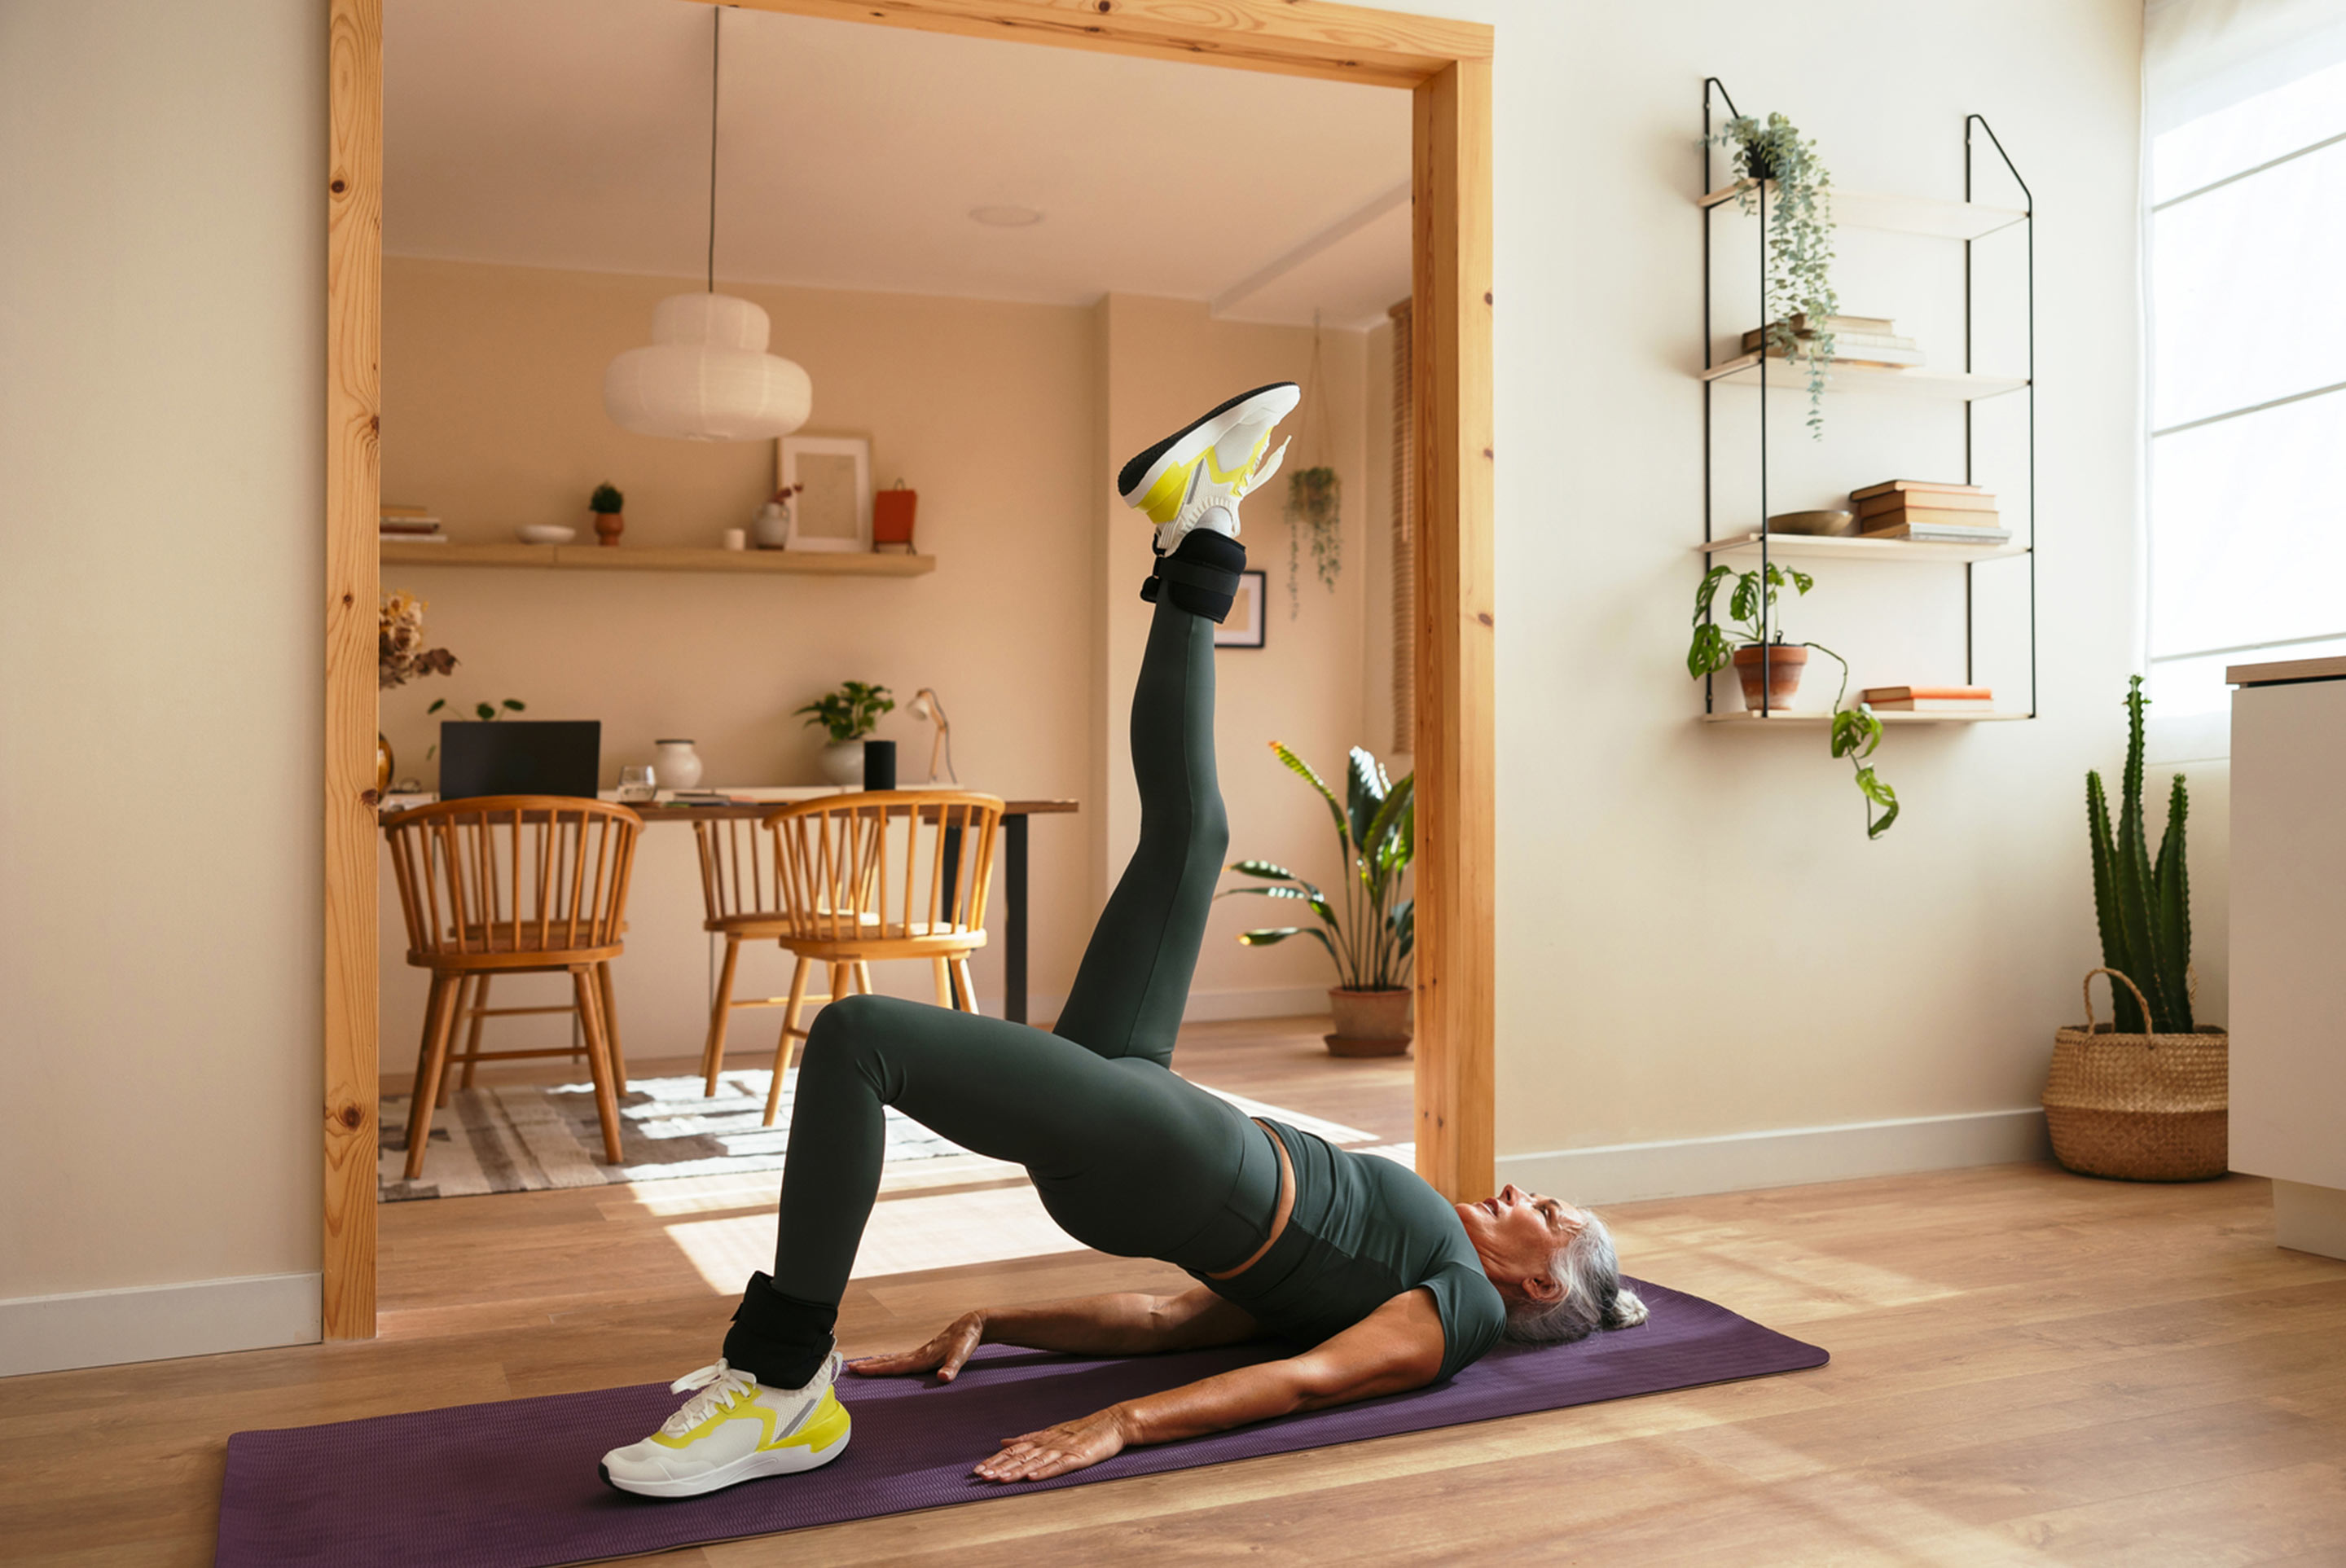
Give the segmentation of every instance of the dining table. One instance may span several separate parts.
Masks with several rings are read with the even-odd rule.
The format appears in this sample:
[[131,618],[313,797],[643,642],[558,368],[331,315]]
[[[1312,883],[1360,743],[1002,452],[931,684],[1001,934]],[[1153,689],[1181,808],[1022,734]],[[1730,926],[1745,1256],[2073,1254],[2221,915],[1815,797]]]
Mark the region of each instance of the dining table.
[[[1030,821],[1034,817],[1076,813],[1080,804],[1074,799],[1005,799],[1003,818],[1005,1017],[1012,1022],[1029,1023],[1028,873]],[[648,826],[726,820],[757,820],[787,804],[847,791],[832,787],[754,787],[733,789],[711,789],[705,794],[727,799],[679,800],[664,791],[658,799],[625,801]],[[435,799],[435,796],[402,794],[384,801],[383,816]],[[616,792],[605,790],[602,799],[617,799]]]

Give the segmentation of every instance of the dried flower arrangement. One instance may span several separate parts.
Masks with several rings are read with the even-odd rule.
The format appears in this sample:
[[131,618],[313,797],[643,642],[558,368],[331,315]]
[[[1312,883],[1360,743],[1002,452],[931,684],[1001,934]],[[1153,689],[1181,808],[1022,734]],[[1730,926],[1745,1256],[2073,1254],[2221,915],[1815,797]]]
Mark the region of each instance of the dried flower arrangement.
[[379,689],[393,689],[416,678],[451,673],[458,661],[446,648],[426,648],[423,622],[426,603],[405,591],[383,595],[379,606]]

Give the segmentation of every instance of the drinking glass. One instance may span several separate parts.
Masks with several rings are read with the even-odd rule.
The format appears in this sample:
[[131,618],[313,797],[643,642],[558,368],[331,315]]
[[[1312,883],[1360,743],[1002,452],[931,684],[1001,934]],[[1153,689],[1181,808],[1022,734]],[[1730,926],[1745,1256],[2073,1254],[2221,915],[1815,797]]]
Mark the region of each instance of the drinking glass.
[[621,769],[617,791],[618,799],[623,801],[651,801],[657,796],[657,782],[653,768],[648,765],[627,765]]

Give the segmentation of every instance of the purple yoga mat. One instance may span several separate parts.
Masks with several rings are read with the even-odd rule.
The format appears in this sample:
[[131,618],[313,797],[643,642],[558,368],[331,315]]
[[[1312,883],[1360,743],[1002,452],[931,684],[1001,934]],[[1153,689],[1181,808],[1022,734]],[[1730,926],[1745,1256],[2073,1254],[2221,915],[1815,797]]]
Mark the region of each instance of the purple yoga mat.
[[1445,1385],[1176,1443],[1128,1451],[1102,1464],[1047,1481],[999,1485],[968,1472],[1000,1440],[1282,1352],[1265,1344],[1104,1361],[987,1346],[953,1385],[924,1379],[842,1380],[853,1426],[849,1452],[816,1472],[745,1483],[700,1499],[654,1502],[607,1489],[596,1472],[600,1454],[653,1431],[680,1401],[662,1383],[475,1405],[308,1427],[242,1432],[230,1438],[216,1559],[217,1568],[288,1568],[295,1563],[364,1568],[430,1562],[437,1568],[543,1568],[1192,1467],[1820,1366],[1828,1355],[1698,1298],[1641,1283],[1652,1316],[1647,1325],[1544,1349],[1503,1344]]

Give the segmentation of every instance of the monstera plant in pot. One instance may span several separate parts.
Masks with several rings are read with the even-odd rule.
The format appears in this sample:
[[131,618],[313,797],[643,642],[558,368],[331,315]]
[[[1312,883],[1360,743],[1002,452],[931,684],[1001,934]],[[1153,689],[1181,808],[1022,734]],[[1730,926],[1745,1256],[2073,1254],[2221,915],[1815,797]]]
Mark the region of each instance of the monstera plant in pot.
[[1318,923],[1261,928],[1242,932],[1238,941],[1248,946],[1270,946],[1301,933],[1319,942],[1335,964],[1338,984],[1328,993],[1337,1028],[1324,1039],[1331,1053],[1341,1056],[1402,1055],[1410,1045],[1414,899],[1398,897],[1413,853],[1413,774],[1392,782],[1372,753],[1356,747],[1350,752],[1345,799],[1341,800],[1309,764],[1280,741],[1271,743],[1280,762],[1316,789],[1330,809],[1347,871],[1335,897],[1281,865],[1261,860],[1241,860],[1228,868],[1261,884],[1228,889],[1220,896],[1249,895],[1302,903]]

